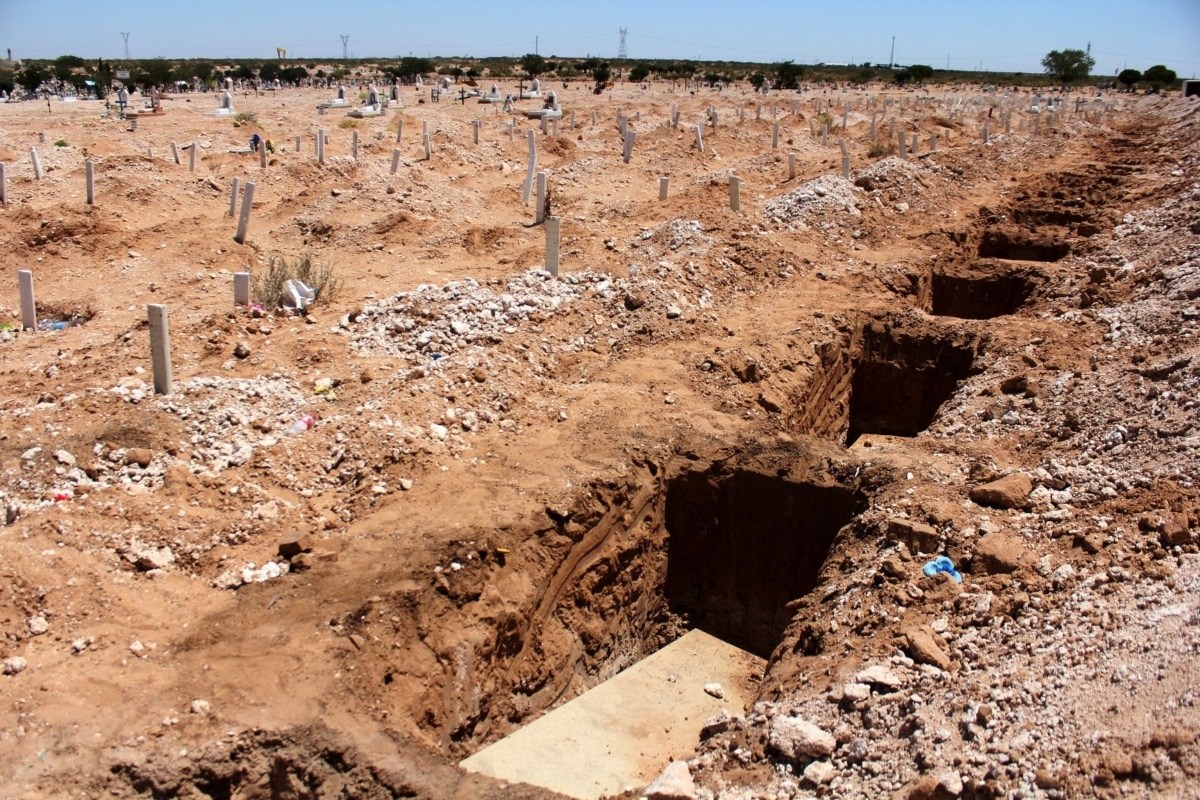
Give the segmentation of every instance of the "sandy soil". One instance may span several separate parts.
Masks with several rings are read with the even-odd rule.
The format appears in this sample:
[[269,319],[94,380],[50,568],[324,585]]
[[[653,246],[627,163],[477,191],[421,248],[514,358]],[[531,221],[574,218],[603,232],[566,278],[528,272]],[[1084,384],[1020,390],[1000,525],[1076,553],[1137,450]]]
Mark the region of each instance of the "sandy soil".
[[[0,541],[0,779],[2,797],[539,797],[459,771],[455,762],[697,626],[770,659],[755,708],[738,710],[688,757],[699,796],[1190,796],[1200,771],[1193,687],[1200,676],[1197,452],[1200,126],[1196,102],[1106,96],[1052,120],[1027,114],[1029,95],[811,91],[800,97],[650,87],[557,89],[567,118],[536,143],[563,235],[560,280],[544,274],[544,230],[521,200],[531,122],[472,101],[432,103],[410,88],[385,118],[360,121],[357,162],[340,111],[315,112],[326,90],[236,95],[245,124],[211,116],[212,95],[174,96],[133,131],[92,102],[0,105],[0,162],[7,164],[7,205],[0,212],[0,320],[21,327],[16,270],[33,271],[40,319],[87,321],[62,330],[2,334],[0,494],[8,510]],[[232,275],[306,252],[333,268],[342,286],[303,316],[256,316],[232,303]],[[175,391],[153,394],[146,304],[168,306]],[[794,752],[773,733],[783,717],[801,715],[833,733],[837,749],[825,758]],[[871,118],[879,128],[919,133],[919,152],[908,159],[869,157]],[[247,243],[233,242],[231,178],[257,184]],[[818,105],[847,100],[849,128],[820,143]],[[965,583],[920,574],[932,554],[951,556]],[[265,169],[243,149],[256,131],[278,146]],[[631,163],[622,163],[618,113],[638,133]],[[171,142],[198,147],[195,173],[171,159]],[[855,676],[871,664],[900,673],[895,684]],[[85,204],[84,159],[95,162],[96,205]],[[694,128],[712,105],[719,119],[696,148]],[[741,178],[741,212],[729,210],[729,175]],[[285,433],[306,412],[319,416],[310,431]],[[318,128],[329,136],[324,166],[314,156]],[[838,177],[845,134],[852,181]],[[45,175],[35,180],[28,148],[36,146]],[[253,580],[268,561],[286,574]],[[771,148],[773,105],[782,131]]]

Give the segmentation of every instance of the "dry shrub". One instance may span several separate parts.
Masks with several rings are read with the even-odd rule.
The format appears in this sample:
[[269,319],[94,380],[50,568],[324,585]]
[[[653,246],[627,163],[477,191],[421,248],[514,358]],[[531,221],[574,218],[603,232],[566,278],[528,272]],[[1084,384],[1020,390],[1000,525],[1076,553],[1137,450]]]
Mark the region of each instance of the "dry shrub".
[[281,307],[284,294],[284,284],[291,279],[298,280],[316,291],[316,302],[330,302],[341,287],[341,282],[334,274],[333,267],[327,264],[315,266],[310,253],[304,253],[291,262],[280,256],[271,256],[265,271],[251,273],[251,289],[254,300],[268,310],[274,310]]

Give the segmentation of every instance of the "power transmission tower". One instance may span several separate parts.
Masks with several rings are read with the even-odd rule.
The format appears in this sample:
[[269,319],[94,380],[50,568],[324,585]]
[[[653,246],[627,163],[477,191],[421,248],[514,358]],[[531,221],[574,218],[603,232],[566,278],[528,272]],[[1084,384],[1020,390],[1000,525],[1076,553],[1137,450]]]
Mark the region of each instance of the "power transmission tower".
[[620,37],[620,41],[618,57],[621,60],[627,60],[627,47],[626,43],[627,29],[623,27],[619,29]]
[[129,38],[132,32],[120,32],[124,40],[124,56],[125,60],[130,60],[131,56],[129,46]]
[[343,42],[343,60],[347,60],[348,56],[348,51],[347,46],[349,35],[339,35]]

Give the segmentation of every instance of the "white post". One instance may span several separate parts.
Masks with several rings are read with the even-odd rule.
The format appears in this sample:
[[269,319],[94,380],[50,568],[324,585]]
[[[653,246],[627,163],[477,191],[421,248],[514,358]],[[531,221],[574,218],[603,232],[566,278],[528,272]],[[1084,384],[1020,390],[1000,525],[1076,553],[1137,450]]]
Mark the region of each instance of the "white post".
[[[260,168],[264,170],[267,166],[267,152],[265,140],[260,145],[259,152]],[[193,168],[194,166],[194,161],[195,145],[193,142]]]
[[255,182],[246,182],[243,192],[243,197],[235,241],[239,244],[245,243],[249,219],[252,206],[255,187]]
[[358,158],[358,150],[359,138],[357,129],[352,131],[352,157],[356,162]]
[[172,156],[173,160],[176,165],[180,165],[181,161],[176,140],[171,142],[171,148]]
[[45,141],[45,136],[44,132],[39,132],[38,137],[39,135],[39,143],[44,145]]
[[788,153],[788,160],[789,180],[795,180],[796,176],[796,153]]
[[821,129],[821,141],[822,147],[828,147],[828,124],[822,124]]
[[592,111],[591,118],[591,123],[593,127],[597,124],[597,115],[596,111]]
[[324,129],[318,129],[316,140],[316,152],[319,164],[324,164]]
[[88,205],[94,205],[94,168],[93,161],[88,158],[85,162],[86,200]]
[[390,171],[390,174],[395,175],[398,169],[401,156],[401,151],[399,148],[395,148],[393,152]]
[[431,160],[432,156],[432,150],[430,141],[430,137],[428,133],[423,133],[423,143],[425,154],[425,160]]
[[36,179],[40,181],[42,179],[43,175],[40,159],[36,150],[36,148],[31,147],[30,150],[31,158]]
[[845,106],[843,110],[842,130],[844,135],[848,125],[848,118],[849,106]]
[[636,132],[628,129],[625,134],[623,158],[624,163],[628,164],[631,160],[633,148],[636,137]]
[[20,300],[22,317],[22,329],[36,330],[36,307],[34,297],[33,278],[31,270],[18,270]]
[[541,131],[544,136],[548,134],[548,122],[547,117],[543,115],[540,120],[540,125]]
[[848,155],[843,155],[841,161],[841,174],[844,179],[849,180],[850,176],[850,159]]
[[904,131],[900,131],[898,135],[899,149],[899,155],[902,160],[907,160],[906,138],[906,134]]
[[229,210],[229,216],[232,218],[236,216],[237,210],[237,202],[240,185],[240,179],[237,177],[233,177],[231,184],[231,194]]
[[302,136],[297,136],[295,139],[295,149],[298,154],[301,151],[302,141]]
[[553,276],[557,277],[559,272],[560,250],[560,216],[548,216],[545,221],[546,241],[545,268]]
[[698,123],[695,132],[695,139],[697,148],[703,153],[704,149],[702,134],[703,123]]
[[534,177],[536,170],[536,135],[531,129],[528,133],[529,155],[527,173],[522,194],[522,204],[523,206],[528,204],[533,186]]
[[911,144],[911,152],[915,155],[918,151],[918,141],[919,133],[914,131]]
[[545,218],[545,205],[547,190],[548,172],[541,171],[536,174],[536,196],[535,223],[540,224]]
[[983,133],[982,137],[984,146],[985,145],[989,144],[989,122],[985,119],[983,126]]
[[772,148],[778,148],[779,142],[779,123],[775,122],[777,123],[773,123],[772,130]]
[[937,149],[937,143],[938,135],[932,132],[930,142],[930,148],[931,152],[935,152]]
[[510,142],[515,142],[515,122],[512,120],[508,120],[508,130],[510,137]]
[[740,178],[736,176],[731,176],[729,180],[730,200],[730,208],[736,212],[740,212]]
[[248,306],[250,301],[250,273],[246,272],[239,272],[233,274],[234,282],[234,304],[239,305]]
[[7,204],[6,190],[7,176],[7,169],[5,164],[0,163],[0,206],[6,206]]
[[575,115],[575,110],[573,109],[571,113],[569,124],[569,130],[574,130],[576,122]]
[[475,145],[479,145],[480,121],[475,119],[472,124],[473,126],[473,141]]
[[877,112],[873,112],[871,120],[870,136],[870,140],[873,145],[876,140],[876,132]]
[[401,141],[403,126],[403,120],[398,118],[397,122],[397,126],[396,143],[399,143]]
[[659,185],[659,200],[664,201],[667,199],[669,186],[669,177],[664,176],[660,178]]
[[170,395],[172,387],[172,376],[167,307],[159,304],[149,304],[147,308],[149,323],[154,392],[157,394]]
[[[197,153],[198,148],[194,140],[190,145],[189,164],[189,172],[195,172]],[[265,156],[265,143],[260,145]]]

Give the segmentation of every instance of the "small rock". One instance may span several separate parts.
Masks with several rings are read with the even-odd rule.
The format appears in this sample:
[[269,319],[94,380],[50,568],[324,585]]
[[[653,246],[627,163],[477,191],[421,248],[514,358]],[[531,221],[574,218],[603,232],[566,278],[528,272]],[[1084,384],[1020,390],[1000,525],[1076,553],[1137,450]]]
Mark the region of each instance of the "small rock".
[[720,683],[709,683],[703,687],[705,693],[717,699],[724,699],[725,695],[724,689]]
[[630,311],[634,311],[644,306],[646,301],[644,297],[640,295],[632,293],[627,293],[624,299],[625,308]]
[[148,467],[152,461],[153,457],[152,451],[147,448],[132,448],[126,451],[125,462],[128,465],[135,465],[144,468]]
[[871,697],[871,689],[869,684],[856,682],[847,684],[843,687],[842,696],[844,701],[850,703],[855,703],[867,700]]
[[247,343],[243,341],[236,342],[233,352],[234,356],[239,359],[245,359],[251,355],[251,349]]
[[1022,473],[1013,473],[997,480],[972,488],[969,493],[970,499],[980,505],[990,506],[1007,509],[1022,509],[1028,504],[1028,497],[1033,488],[1032,482],[1028,476]]
[[145,652],[146,648],[139,640],[136,640],[130,644],[129,648],[130,652],[136,656],[141,656]]
[[929,631],[923,627],[914,627],[903,631],[908,644],[908,649],[914,661],[919,663],[932,665],[944,671],[949,669],[951,665],[951,659],[938,643],[937,638]]
[[191,713],[200,716],[207,716],[211,710],[211,705],[209,701],[201,699],[197,699],[192,701],[190,708]]
[[431,423],[429,428],[431,437],[437,440],[442,441],[446,439],[448,435],[448,429],[447,427],[437,423]]
[[290,559],[295,556],[305,552],[311,552],[314,546],[314,541],[312,535],[305,533],[300,533],[287,538],[278,545],[278,553],[281,557]]
[[889,539],[905,542],[915,553],[936,553],[940,537],[937,530],[929,525],[902,518],[892,518],[887,521],[887,531]]
[[677,319],[683,314],[682,309],[674,305],[669,305],[666,310],[666,317],[669,319]]
[[57,462],[68,467],[72,467],[76,465],[76,460],[74,456],[65,450],[59,450],[55,452],[54,457]]
[[143,547],[136,550],[133,554],[137,568],[142,571],[159,570],[164,570],[174,563],[175,559],[170,547],[155,548],[151,547]]
[[782,400],[774,392],[769,389],[764,389],[759,395],[757,399],[758,404],[765,410],[771,413],[781,413],[783,409]]
[[814,761],[805,768],[802,774],[804,779],[815,786],[819,786],[831,781],[836,774],[836,770],[828,761]]
[[990,574],[1007,574],[1015,572],[1025,558],[1025,549],[1021,541],[1011,536],[1000,533],[989,533],[979,540],[976,554],[985,571]]
[[857,682],[884,688],[890,691],[896,691],[904,685],[903,679],[893,671],[882,665],[873,665],[857,673],[856,678]]
[[413,487],[414,483],[413,479],[409,478],[402,478],[398,481],[400,488],[404,491],[409,491]]
[[48,632],[49,626],[47,621],[44,616],[37,615],[29,618],[27,622],[28,629],[32,635],[42,635]]
[[787,760],[793,761],[824,758],[832,754],[836,746],[836,741],[833,736],[819,727],[799,717],[777,716],[772,720],[768,741],[769,746]]
[[19,656],[15,656],[4,659],[2,670],[4,675],[16,675],[24,671],[29,664],[25,658]]
[[732,718],[726,709],[722,709],[720,713],[707,719],[703,724],[700,735],[702,741],[729,729]]
[[78,638],[73,640],[71,646],[72,654],[78,654],[83,652],[87,649],[91,642],[85,638]]
[[646,788],[645,795],[649,800],[692,800],[695,796],[695,786],[686,761],[672,761],[653,783]]

